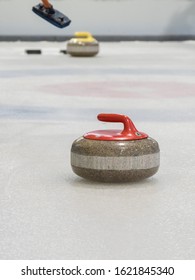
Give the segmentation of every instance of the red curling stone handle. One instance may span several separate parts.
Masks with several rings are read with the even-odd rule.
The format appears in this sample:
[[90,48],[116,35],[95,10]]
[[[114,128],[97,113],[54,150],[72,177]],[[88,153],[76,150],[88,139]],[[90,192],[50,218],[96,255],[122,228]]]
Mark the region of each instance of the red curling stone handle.
[[143,139],[148,137],[148,135],[142,132],[139,132],[135,127],[133,123],[129,117],[124,115],[118,114],[108,114],[102,113],[97,116],[98,120],[106,122],[118,122],[123,123],[124,127],[123,131],[119,130],[98,130],[86,133],[83,138],[94,140],[117,141],[115,140],[138,140]]
[[129,117],[124,115],[118,114],[108,114],[102,113],[97,116],[98,120],[106,122],[120,122],[124,124],[124,128],[122,132],[121,130],[121,134],[125,136],[125,135],[129,135],[129,133],[139,133],[135,127],[133,123]]

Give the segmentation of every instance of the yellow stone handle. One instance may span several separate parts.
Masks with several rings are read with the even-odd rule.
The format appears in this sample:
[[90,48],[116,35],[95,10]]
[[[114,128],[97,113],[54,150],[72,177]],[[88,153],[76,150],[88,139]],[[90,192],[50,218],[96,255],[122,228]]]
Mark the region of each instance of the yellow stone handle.
[[91,34],[92,33],[86,32],[75,32],[74,36],[81,41],[86,42],[91,42],[95,41],[95,40]]

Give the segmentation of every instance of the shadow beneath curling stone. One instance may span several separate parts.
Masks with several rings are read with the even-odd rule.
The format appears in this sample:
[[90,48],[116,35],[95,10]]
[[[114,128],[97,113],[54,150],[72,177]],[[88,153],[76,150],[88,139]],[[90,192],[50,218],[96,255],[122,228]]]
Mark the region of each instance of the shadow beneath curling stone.
[[73,179],[73,187],[76,187],[88,189],[117,189],[136,188],[142,188],[155,187],[159,185],[159,182],[157,178],[153,177],[141,180],[141,181],[128,182],[124,182],[118,183],[120,182],[109,183],[93,181],[88,180],[78,177]]

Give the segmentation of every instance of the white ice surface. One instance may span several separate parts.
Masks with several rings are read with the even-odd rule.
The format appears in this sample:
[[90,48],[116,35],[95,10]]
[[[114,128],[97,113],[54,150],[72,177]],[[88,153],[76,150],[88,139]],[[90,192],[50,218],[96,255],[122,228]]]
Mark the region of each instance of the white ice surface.
[[[66,43],[28,42],[0,43],[0,259],[195,259],[195,42],[178,43],[131,42],[119,43],[102,43],[99,55],[93,58],[74,58],[63,54],[58,51],[66,48]],[[98,122],[95,116],[101,112],[123,113],[131,117],[138,129],[148,134],[159,142],[161,153],[161,165],[158,173],[151,178],[137,183],[117,184],[105,184],[90,182],[78,177],[72,172],[70,164],[70,150],[72,142],[86,132],[97,129],[120,128],[120,124],[109,124]],[[43,55],[26,55],[25,49],[42,49]]]

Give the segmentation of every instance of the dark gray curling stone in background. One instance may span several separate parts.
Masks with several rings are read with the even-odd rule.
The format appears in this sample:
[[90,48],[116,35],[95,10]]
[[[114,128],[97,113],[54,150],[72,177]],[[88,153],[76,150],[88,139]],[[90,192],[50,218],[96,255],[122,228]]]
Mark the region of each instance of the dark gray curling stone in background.
[[87,133],[83,136],[73,142],[71,150],[71,165],[74,172],[79,176],[89,180],[105,182],[131,182],[141,180],[149,177],[153,175],[158,171],[160,163],[160,153],[159,146],[156,140],[153,139],[146,134],[142,132],[137,131],[132,121],[126,115],[112,114],[99,114],[97,118],[101,121],[110,122],[121,122],[125,125],[123,131],[117,130],[98,130]]

